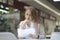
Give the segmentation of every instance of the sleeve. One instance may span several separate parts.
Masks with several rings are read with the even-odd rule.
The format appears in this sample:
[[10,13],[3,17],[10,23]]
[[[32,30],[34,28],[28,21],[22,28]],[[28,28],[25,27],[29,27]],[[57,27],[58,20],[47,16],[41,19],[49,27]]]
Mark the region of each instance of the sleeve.
[[19,28],[17,30],[18,34],[18,38],[24,38],[26,36],[26,32],[27,32],[24,28],[23,30],[22,24],[23,26],[23,21],[21,21],[19,25]]
[[22,33],[23,30],[21,30],[21,26],[23,22],[21,21],[18,26],[17,33],[18,31],[18,38],[22,37],[23,36]]

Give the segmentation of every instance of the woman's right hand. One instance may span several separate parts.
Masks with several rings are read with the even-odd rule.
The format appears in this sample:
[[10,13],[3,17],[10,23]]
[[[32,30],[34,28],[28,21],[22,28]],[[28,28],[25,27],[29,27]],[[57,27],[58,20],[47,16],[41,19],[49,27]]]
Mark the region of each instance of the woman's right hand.
[[27,20],[22,21],[19,25],[19,26],[21,29],[25,29],[27,24],[29,23],[29,20],[25,19]]

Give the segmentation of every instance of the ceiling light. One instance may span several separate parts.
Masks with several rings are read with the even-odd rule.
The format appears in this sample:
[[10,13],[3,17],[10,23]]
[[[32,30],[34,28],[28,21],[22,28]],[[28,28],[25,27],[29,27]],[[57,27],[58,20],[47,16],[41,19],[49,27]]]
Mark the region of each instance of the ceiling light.
[[14,9],[14,11],[18,11],[18,9]]
[[4,10],[0,9],[0,11],[1,11],[5,13],[9,13],[9,11]]
[[4,6],[2,5],[0,5],[1,8],[4,8]]
[[56,2],[59,1],[60,1],[60,0],[52,0]]
[[7,6],[5,9],[9,10],[9,8]]

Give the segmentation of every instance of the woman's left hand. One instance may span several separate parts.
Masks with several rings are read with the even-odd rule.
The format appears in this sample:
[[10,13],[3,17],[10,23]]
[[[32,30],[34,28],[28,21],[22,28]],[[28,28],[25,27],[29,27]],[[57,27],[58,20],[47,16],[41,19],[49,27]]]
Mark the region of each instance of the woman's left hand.
[[30,37],[34,39],[38,38],[37,37],[37,35],[31,34],[29,34]]

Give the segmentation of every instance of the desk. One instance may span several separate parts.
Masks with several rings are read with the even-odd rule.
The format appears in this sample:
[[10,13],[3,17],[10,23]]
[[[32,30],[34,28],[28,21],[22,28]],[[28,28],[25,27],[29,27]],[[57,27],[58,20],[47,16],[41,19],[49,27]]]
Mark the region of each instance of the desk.
[[51,40],[49,39],[17,39],[20,40]]

